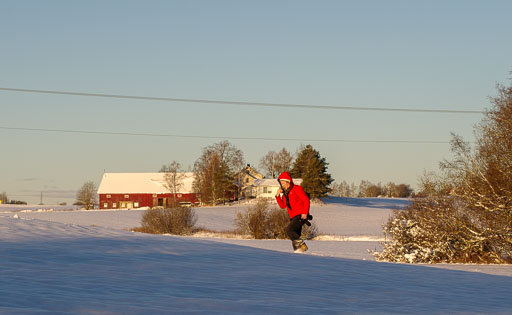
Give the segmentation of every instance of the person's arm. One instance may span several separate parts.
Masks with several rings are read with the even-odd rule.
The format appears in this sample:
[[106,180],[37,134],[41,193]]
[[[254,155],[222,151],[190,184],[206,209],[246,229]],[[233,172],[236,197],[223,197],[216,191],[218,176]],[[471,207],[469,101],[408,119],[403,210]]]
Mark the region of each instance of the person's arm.
[[310,205],[310,201],[303,189],[301,189],[297,191],[297,195],[302,203],[301,212],[301,219],[305,220],[306,218],[307,220],[307,216],[309,213]]
[[280,187],[276,194],[276,200],[280,208],[284,209],[286,207],[286,203],[283,199],[282,196],[282,192],[283,192],[281,188]]

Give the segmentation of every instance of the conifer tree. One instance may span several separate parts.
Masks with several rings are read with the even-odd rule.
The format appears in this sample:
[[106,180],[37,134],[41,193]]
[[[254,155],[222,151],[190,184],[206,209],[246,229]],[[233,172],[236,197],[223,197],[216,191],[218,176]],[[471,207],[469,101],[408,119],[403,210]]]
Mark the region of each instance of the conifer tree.
[[326,196],[330,190],[329,186],[333,181],[331,175],[327,173],[327,166],[328,164],[325,159],[321,157],[319,152],[310,145],[306,145],[299,153],[291,171],[291,177],[304,179],[301,185],[310,198],[318,198]]

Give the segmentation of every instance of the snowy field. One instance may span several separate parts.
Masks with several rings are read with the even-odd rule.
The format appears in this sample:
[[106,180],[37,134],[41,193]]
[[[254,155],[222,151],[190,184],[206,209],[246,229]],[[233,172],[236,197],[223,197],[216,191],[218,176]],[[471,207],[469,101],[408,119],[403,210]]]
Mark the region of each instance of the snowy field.
[[[512,284],[512,267],[496,265],[412,265],[375,262],[367,250],[379,249],[383,237],[381,228],[394,208],[404,207],[409,201],[397,199],[361,199],[335,198],[324,204],[313,204],[312,212],[320,232],[329,235],[321,240],[308,241],[310,251],[306,254],[292,254],[289,240],[259,240],[227,239],[205,236],[181,237],[135,233],[126,230],[140,225],[141,210],[107,211],[70,211],[64,207],[18,206],[0,205],[0,314],[204,314],[236,314],[240,313],[263,314],[433,314],[512,314],[511,288]],[[247,210],[247,205],[196,209],[198,225],[219,231],[233,229],[236,212]]]

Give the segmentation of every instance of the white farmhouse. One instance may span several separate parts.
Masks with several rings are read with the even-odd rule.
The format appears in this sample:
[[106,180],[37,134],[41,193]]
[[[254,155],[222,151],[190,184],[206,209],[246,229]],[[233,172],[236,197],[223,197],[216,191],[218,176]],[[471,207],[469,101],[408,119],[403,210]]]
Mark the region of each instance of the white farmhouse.
[[[259,179],[254,181],[254,183],[251,187],[250,194],[252,198],[274,198],[277,192],[280,187],[279,182],[275,179]],[[294,185],[299,185],[302,183],[302,179],[298,178],[299,179],[293,179]]]

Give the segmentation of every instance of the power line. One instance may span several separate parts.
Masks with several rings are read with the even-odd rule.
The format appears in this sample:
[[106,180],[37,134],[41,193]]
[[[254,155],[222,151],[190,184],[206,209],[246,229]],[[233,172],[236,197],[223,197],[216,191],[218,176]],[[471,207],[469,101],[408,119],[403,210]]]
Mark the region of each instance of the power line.
[[167,137],[186,138],[209,139],[249,140],[272,141],[285,141],[308,142],[333,142],[356,143],[390,143],[413,144],[446,144],[450,141],[434,141],[412,140],[361,140],[339,139],[310,139],[288,138],[276,138],[254,137],[213,136],[197,135],[171,134],[144,133],[122,132],[95,131],[81,130],[56,129],[36,128],[32,128],[10,127],[0,126],[0,129],[9,130],[14,130],[38,132],[74,133],[83,134],[110,135],[130,136],[151,137]]
[[483,114],[485,111],[467,110],[454,110],[432,109],[395,108],[340,106],[321,105],[303,104],[271,103],[241,101],[219,100],[195,99],[144,96],[124,95],[114,94],[92,93],[75,92],[54,90],[43,90],[12,88],[0,87],[2,91],[29,93],[51,94],[58,95],[66,95],[92,97],[114,98],[121,99],[147,100],[154,101],[177,102],[215,104],[249,106],[270,107],[294,108],[309,109],[336,110],[371,111],[404,112],[431,113],[471,114]]

